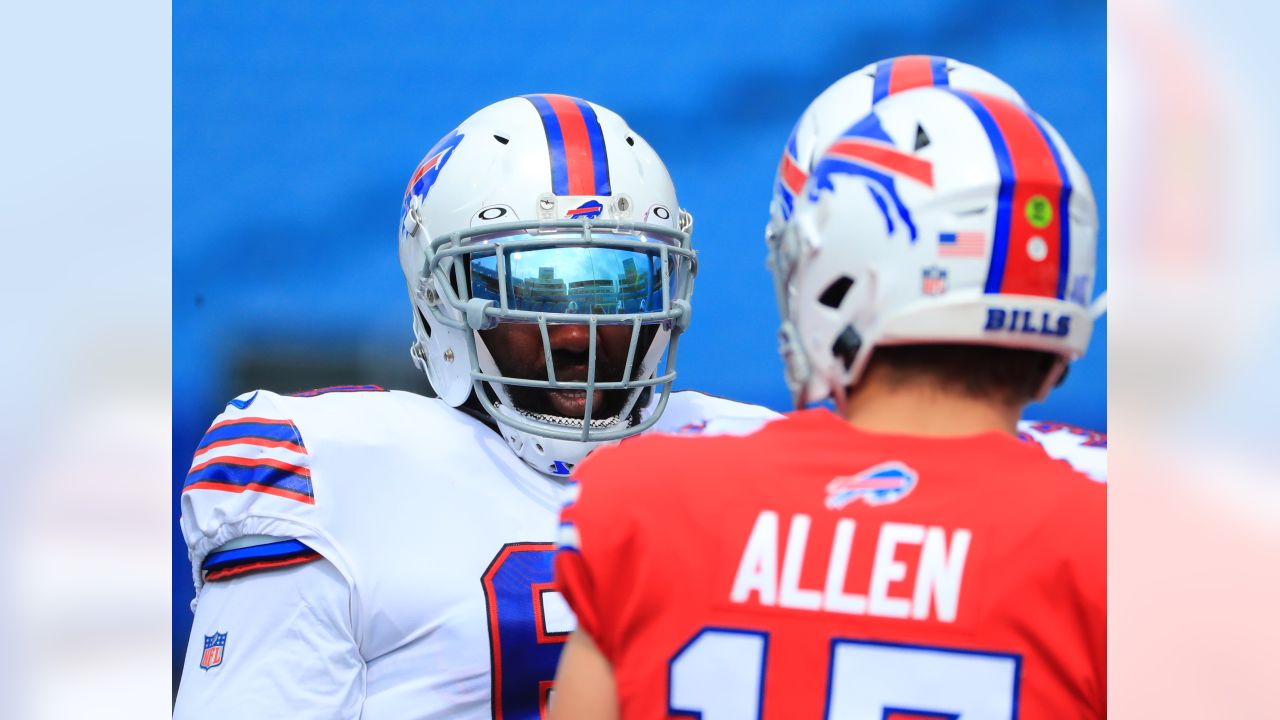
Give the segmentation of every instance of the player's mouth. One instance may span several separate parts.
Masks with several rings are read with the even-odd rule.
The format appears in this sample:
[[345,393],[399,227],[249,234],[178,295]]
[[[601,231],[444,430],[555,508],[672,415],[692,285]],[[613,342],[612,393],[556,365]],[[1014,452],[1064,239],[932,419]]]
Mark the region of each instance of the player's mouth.
[[[548,398],[553,409],[556,414],[568,417],[583,417],[586,411],[586,392],[579,390],[557,390],[548,392]],[[603,391],[595,391],[593,402],[593,415],[597,415],[603,396]]]
[[[556,379],[560,381],[585,382],[588,376],[588,353],[569,350],[553,350],[552,355]],[[586,411],[586,392],[582,390],[547,390],[547,397],[555,413],[569,417],[582,417]],[[603,412],[607,412],[604,400],[604,391],[596,389],[593,393],[593,416],[601,418]]]

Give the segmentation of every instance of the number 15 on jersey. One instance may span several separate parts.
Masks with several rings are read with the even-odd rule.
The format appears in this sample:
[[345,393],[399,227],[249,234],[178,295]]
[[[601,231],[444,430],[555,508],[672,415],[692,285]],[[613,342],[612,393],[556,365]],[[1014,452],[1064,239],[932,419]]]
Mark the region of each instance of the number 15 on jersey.
[[[1021,658],[1017,655],[915,645],[833,638],[830,645],[824,717],[830,720],[1011,720],[1017,716]],[[706,626],[687,642],[669,662],[668,713],[710,720],[759,720],[764,703],[769,637],[767,632]],[[819,671],[810,668],[792,671]]]

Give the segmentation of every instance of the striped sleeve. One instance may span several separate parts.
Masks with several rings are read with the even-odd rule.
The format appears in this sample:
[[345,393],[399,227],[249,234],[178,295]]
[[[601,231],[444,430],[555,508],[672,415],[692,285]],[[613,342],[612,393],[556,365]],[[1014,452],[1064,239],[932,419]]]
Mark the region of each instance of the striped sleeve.
[[213,422],[195,448],[180,496],[182,530],[188,548],[196,590],[208,582],[228,580],[257,572],[302,564],[333,555],[330,539],[318,529],[322,526],[312,474],[312,458],[302,432],[288,410],[288,400],[263,389],[234,398]]
[[269,417],[225,412],[208,430],[197,448],[183,488],[183,494],[196,490],[210,490],[234,493],[256,492],[272,495],[307,504],[314,504],[310,457],[302,437],[291,419],[284,417]]
[[293,539],[266,542],[240,547],[228,547],[208,554],[200,566],[206,583],[227,580],[256,572],[292,566],[314,561],[321,558],[320,554],[301,541]]

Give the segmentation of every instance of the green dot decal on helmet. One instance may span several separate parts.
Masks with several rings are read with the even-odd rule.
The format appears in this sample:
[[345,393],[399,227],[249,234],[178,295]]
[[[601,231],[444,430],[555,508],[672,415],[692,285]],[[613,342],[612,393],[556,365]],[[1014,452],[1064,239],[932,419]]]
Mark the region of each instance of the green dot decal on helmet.
[[1054,215],[1052,203],[1042,195],[1036,195],[1028,200],[1025,211],[1028,222],[1036,228],[1041,229],[1048,227],[1052,221]]

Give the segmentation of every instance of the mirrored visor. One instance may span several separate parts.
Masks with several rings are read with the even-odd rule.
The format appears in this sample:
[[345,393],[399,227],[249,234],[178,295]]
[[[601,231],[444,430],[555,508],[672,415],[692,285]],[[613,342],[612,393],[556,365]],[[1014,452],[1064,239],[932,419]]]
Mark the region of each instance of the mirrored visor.
[[[520,250],[507,245],[504,253],[505,267],[504,283],[500,286],[498,259],[494,253],[473,254],[469,262],[471,297],[489,299],[501,306],[500,287],[505,286],[508,309],[538,312],[602,315],[617,315],[661,312],[663,308],[663,276],[659,246],[655,243],[653,251],[589,246],[536,248]],[[680,257],[673,253],[668,257],[671,299],[679,298],[685,274],[677,272]]]

